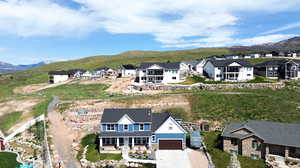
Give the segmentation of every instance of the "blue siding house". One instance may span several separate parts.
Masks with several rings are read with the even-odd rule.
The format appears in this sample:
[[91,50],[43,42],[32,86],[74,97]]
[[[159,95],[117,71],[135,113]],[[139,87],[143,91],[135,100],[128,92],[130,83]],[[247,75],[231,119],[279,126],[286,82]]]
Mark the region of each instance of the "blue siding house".
[[132,148],[136,146],[144,146],[149,149],[185,149],[185,135],[186,131],[184,129],[180,124],[181,119],[177,118],[173,116],[168,113],[152,113],[151,109],[104,109],[100,125],[100,133],[99,137],[100,141],[100,149],[105,149],[104,146],[112,146],[116,149],[120,149],[120,147],[124,146],[128,146]]

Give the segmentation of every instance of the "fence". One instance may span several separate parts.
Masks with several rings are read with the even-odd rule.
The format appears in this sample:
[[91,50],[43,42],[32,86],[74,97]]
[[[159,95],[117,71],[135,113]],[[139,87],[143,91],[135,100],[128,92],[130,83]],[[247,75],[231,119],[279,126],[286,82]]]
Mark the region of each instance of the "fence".
[[20,127],[12,133],[6,137],[5,136],[4,141],[5,143],[9,141],[18,134],[23,132],[29,128],[30,127],[37,123],[37,122],[45,120],[45,118],[44,114],[36,118],[29,121]]

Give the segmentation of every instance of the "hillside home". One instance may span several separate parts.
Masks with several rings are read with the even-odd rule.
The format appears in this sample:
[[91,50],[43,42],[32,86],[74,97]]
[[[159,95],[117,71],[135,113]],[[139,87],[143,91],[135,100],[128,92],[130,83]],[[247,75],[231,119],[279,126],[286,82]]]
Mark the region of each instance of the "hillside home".
[[184,74],[193,75],[201,75],[199,76],[203,75],[203,68],[207,60],[208,59],[197,59],[199,60],[188,61],[184,61],[180,63],[180,69]]
[[80,78],[82,75],[83,74],[87,71],[86,70],[80,69],[70,69],[72,70],[68,70],[69,74],[69,78]]
[[134,150],[135,147],[139,148],[156,149],[172,149],[181,150],[185,148],[185,134],[186,132],[182,126],[180,125],[179,120],[168,113],[152,113],[151,109],[104,109],[100,125],[100,133],[99,137],[100,141],[100,150],[118,150],[123,146],[127,146]]
[[117,71],[116,71],[113,69],[105,67],[101,67],[96,69],[95,70],[95,74],[96,72],[97,76],[102,77],[107,77],[105,78],[110,77],[117,77],[118,74]]
[[209,78],[214,80],[215,81],[223,81],[221,80],[228,81],[242,81],[251,80],[254,78],[253,73],[253,68],[248,61],[242,60],[208,60],[204,67],[204,74]]
[[175,62],[171,63],[169,62],[165,62],[167,63],[142,63],[138,69],[137,72],[136,82],[141,83],[161,83],[165,84],[170,83],[176,83],[180,82],[184,80],[184,73],[181,71],[179,62]]
[[247,122],[238,123],[227,125],[224,129],[222,134],[223,140],[223,150],[230,153],[237,154],[250,157],[254,159],[260,158],[265,159],[272,155],[280,156],[292,160],[300,160],[300,124],[291,124],[274,122],[260,121],[249,121]]
[[226,55],[225,58],[228,59],[240,59],[241,56],[239,55]]
[[250,58],[260,58],[261,56],[261,54],[259,53],[251,53],[253,54],[249,54]]
[[69,79],[69,74],[71,74],[67,71],[50,71],[48,74],[49,79],[49,83],[52,84],[54,84],[66,81]]
[[137,68],[135,66],[131,64],[126,64],[128,65],[122,65],[119,70],[121,72],[119,72],[121,77],[135,77],[136,75]]
[[254,69],[254,73],[257,75],[263,76],[267,78],[274,79],[287,79],[287,80],[291,79],[291,80],[295,79],[299,79],[300,73],[300,61],[298,60],[273,60],[271,61],[267,61],[260,64],[255,65]]

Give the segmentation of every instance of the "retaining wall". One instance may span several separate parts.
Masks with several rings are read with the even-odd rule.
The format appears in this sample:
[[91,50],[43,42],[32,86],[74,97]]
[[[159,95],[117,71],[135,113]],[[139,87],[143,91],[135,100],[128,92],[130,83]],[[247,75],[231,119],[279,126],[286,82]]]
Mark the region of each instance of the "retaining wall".
[[200,83],[189,85],[169,84],[164,84],[166,85],[160,84],[146,84],[142,85],[132,84],[132,87],[136,90],[142,91],[143,90],[209,90],[228,89],[234,89],[245,88],[262,89],[269,88],[273,89],[277,89],[285,87],[285,84],[281,82],[277,82],[279,83],[246,83],[226,84],[206,84]]

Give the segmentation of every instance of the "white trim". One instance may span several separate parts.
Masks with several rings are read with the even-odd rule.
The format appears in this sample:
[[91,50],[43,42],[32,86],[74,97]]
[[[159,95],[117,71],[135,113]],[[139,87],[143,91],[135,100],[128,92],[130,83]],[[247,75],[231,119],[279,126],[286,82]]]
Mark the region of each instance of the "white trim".
[[175,123],[176,126],[182,131],[184,132],[182,133],[187,133],[185,129],[183,129],[183,127],[176,121],[175,120],[171,115],[170,117],[163,122],[158,129],[155,129],[157,130],[153,133],[157,133],[162,126],[170,119],[173,123]]
[[136,123],[126,114],[125,114],[117,121],[118,125],[122,120],[122,119],[126,117],[131,123],[132,124]]

